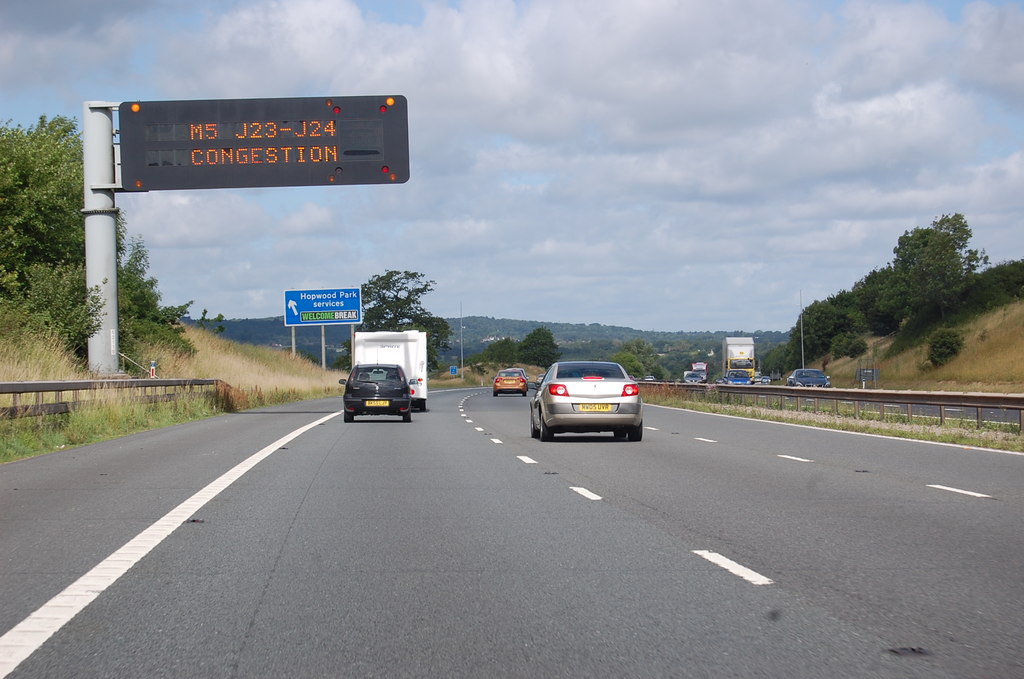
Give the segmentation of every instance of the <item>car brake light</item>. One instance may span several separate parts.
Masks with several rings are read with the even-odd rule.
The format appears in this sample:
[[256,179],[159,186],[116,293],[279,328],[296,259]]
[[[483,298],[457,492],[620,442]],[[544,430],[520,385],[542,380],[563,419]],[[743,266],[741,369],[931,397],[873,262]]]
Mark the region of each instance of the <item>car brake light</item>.
[[603,380],[604,378],[605,377],[594,375],[587,375],[582,378],[582,379],[587,380]]
[[525,384],[526,382],[527,381],[523,378],[521,377],[519,378],[518,378],[520,383]]
[[553,383],[548,385],[549,394],[556,396],[568,396],[569,394],[566,385]]
[[631,396],[635,396],[639,394],[639,387],[635,384],[626,384],[623,388],[621,395],[622,397]]

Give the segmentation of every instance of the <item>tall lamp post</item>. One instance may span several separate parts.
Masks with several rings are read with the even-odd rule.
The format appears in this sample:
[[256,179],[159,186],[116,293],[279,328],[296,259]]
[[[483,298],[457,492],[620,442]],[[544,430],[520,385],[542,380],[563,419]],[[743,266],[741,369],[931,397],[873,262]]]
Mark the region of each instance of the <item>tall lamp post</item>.
[[801,288],[799,301],[800,305],[800,313],[799,317],[800,323],[801,347],[801,368],[805,368],[804,345],[804,338],[803,315],[802,292]]

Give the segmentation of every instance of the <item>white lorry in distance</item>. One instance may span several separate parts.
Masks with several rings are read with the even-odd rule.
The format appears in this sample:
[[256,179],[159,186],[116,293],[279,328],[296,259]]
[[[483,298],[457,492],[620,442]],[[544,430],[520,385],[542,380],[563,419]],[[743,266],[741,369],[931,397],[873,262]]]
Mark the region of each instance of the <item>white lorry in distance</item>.
[[753,381],[756,375],[755,350],[754,339],[750,337],[725,337],[723,343],[723,375],[728,374],[729,370],[745,370]]
[[412,389],[413,408],[426,412],[428,391],[427,334],[422,331],[394,331],[354,332],[352,356],[352,365],[365,364],[396,364],[403,367]]

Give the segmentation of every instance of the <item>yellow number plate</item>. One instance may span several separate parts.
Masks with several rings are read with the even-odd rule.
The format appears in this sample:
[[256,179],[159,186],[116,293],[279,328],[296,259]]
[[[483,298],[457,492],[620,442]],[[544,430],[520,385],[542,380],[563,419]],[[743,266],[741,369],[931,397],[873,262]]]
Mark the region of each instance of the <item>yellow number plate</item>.
[[368,407],[386,407],[390,405],[390,400],[367,400],[364,404]]
[[578,410],[582,412],[611,412],[613,408],[612,404],[600,403],[594,404],[586,403],[578,404]]

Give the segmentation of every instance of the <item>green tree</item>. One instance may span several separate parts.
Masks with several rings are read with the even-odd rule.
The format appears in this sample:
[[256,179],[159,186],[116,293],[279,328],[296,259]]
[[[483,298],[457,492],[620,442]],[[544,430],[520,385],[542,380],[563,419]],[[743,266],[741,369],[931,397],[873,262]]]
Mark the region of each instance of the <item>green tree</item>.
[[901,322],[907,317],[912,309],[902,295],[895,280],[895,271],[890,265],[873,271],[853,285],[852,293],[856,307],[864,321],[866,329],[877,335],[886,336],[899,330]]
[[217,316],[212,319],[208,317],[208,310],[204,308],[200,318],[194,322],[199,327],[209,331],[215,334],[222,334],[225,330],[223,323],[225,319],[222,313],[217,314]]
[[630,352],[624,351],[620,351],[612,356],[611,360],[620,364],[625,369],[627,373],[637,378],[644,376],[648,373],[644,365],[636,355]]
[[[55,332],[82,359],[87,353],[87,340],[99,327],[101,308],[97,290],[86,290],[84,228],[82,214],[82,142],[73,119],[59,117],[49,120],[42,116],[36,126],[28,128],[0,126],[0,253],[0,299],[36,327]],[[148,255],[140,239],[126,243],[124,220],[118,215],[115,237],[118,268],[119,342],[125,354],[144,343],[155,342],[191,352],[192,347],[182,336],[178,321],[190,304],[162,308],[156,280],[147,275]]]
[[434,281],[425,279],[423,274],[410,271],[387,270],[384,274],[374,275],[361,287],[361,298],[363,309],[363,321],[358,329],[362,331],[391,331],[420,330],[428,333],[428,364],[431,369],[437,368],[440,351],[450,347],[451,328],[445,320],[428,312],[422,305],[422,297],[433,290]]
[[830,352],[834,358],[847,357],[856,358],[866,353],[868,348],[865,340],[849,332],[843,332],[833,337],[831,343]]
[[559,359],[561,352],[559,351],[552,332],[544,326],[533,329],[519,344],[518,350],[518,357],[521,362],[546,368]]
[[80,264],[66,264],[52,265],[37,263],[29,265],[25,273],[24,295],[20,304],[40,325],[52,331],[63,340],[65,345],[71,352],[80,357],[86,357],[88,340],[99,328],[102,303],[98,288],[86,291],[84,266]]
[[928,342],[928,359],[934,367],[938,367],[947,363],[960,353],[964,344],[964,340],[961,334],[952,328],[939,328],[930,335]]
[[120,342],[121,351],[129,356],[140,351],[144,344],[159,344],[177,351],[192,353],[194,348],[183,335],[184,329],[179,320],[186,314],[193,301],[177,306],[160,306],[161,295],[157,288],[157,280],[148,275],[149,257],[141,237],[136,237],[129,240],[118,267],[118,295]]
[[519,343],[515,340],[511,338],[503,338],[490,343],[476,358],[478,363],[494,363],[509,366],[520,360],[519,355]]
[[[662,380],[665,375],[665,370],[660,364],[660,359],[653,345],[640,337],[623,343],[620,350],[611,359],[621,364],[629,373],[639,377],[650,375]],[[639,366],[640,370],[635,369]]]
[[894,304],[906,317],[935,312],[942,318],[959,303],[973,276],[980,267],[989,263],[984,252],[967,248],[972,232],[963,215],[958,213],[943,216],[933,221],[929,228],[916,228],[903,234],[894,249],[893,272],[893,295],[902,299],[902,306]]
[[26,277],[32,264],[55,266],[84,263],[84,233],[82,215],[82,143],[73,120],[61,116],[49,120],[41,116],[36,126],[25,129],[0,124],[0,295],[14,295],[27,282]]
[[[798,319],[797,323],[791,331],[782,371],[802,366],[801,357],[807,362],[819,359],[830,352],[835,337],[840,334],[857,332],[861,326],[860,317],[853,306],[854,298],[849,292],[844,291],[823,301],[819,300],[812,303],[804,309],[802,321]],[[778,365],[779,354],[773,354],[771,365],[773,371]],[[769,369],[762,360],[761,368],[763,372]]]

